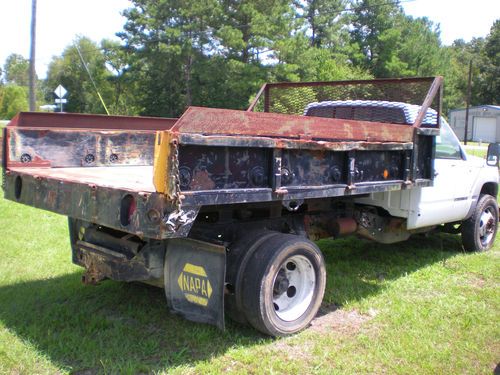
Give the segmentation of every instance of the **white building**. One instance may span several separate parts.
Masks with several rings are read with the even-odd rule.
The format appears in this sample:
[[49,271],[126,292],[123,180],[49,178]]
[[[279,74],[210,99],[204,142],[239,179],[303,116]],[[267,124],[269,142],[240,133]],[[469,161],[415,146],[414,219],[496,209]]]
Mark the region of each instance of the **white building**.
[[[467,140],[472,141],[489,143],[500,142],[500,106],[486,105],[469,107],[468,132]],[[449,121],[450,125],[460,140],[464,141],[465,125],[465,117],[466,109],[458,109],[449,111]]]

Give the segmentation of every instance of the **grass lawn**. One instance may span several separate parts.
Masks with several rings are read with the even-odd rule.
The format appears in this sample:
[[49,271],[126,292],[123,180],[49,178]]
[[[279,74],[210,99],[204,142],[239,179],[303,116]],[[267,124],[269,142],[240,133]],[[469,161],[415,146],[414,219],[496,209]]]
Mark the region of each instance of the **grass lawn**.
[[468,148],[464,151],[466,151],[467,155],[472,156],[476,156],[485,159],[487,154],[487,149],[472,148]]
[[464,147],[466,154],[472,156],[476,156],[485,159],[487,154],[487,148],[488,144],[483,143],[480,147],[478,143],[476,145],[472,145],[469,141],[467,146],[466,146],[462,144],[463,149]]
[[84,286],[80,281],[82,270],[71,263],[65,218],[0,199],[0,374],[109,373],[254,373],[337,373],[358,374],[362,373],[491,374],[500,359],[500,240],[493,250],[485,253],[467,254],[462,251],[459,237],[450,235],[418,236],[403,244],[381,245],[354,238],[335,241],[326,240],[318,242],[325,256],[329,276],[325,299],[319,316],[307,330],[286,339],[269,339],[253,330],[227,321],[227,330],[222,332],[210,326],[188,322],[167,312],[162,289],[140,285],[106,281],[97,286]]

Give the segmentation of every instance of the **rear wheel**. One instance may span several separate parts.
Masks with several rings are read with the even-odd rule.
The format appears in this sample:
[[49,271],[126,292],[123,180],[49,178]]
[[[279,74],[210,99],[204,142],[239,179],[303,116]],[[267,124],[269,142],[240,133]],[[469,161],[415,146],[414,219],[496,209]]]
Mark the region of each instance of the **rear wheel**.
[[285,234],[279,234],[264,242],[253,254],[244,270],[242,296],[243,310],[249,323],[263,333],[273,336],[282,336],[298,332],[307,326],[315,316],[322,302],[326,281],[326,275],[323,257],[319,249],[313,242],[295,235]]
[[498,227],[498,217],[499,213],[498,209],[498,205],[495,198],[489,195],[481,195],[471,217],[462,223],[462,240],[465,250],[470,251],[484,251],[490,249],[494,241]]

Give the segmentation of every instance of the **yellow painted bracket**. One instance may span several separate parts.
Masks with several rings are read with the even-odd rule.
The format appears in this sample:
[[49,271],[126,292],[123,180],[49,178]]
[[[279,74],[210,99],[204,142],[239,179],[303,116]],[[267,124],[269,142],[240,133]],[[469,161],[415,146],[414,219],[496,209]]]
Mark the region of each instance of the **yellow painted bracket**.
[[175,171],[173,171],[174,161],[175,156],[173,152],[173,142],[176,140],[172,132],[168,131],[158,131],[156,133],[154,153],[153,176],[153,182],[157,192],[165,194],[171,199],[173,199],[175,192],[175,184],[173,178]]

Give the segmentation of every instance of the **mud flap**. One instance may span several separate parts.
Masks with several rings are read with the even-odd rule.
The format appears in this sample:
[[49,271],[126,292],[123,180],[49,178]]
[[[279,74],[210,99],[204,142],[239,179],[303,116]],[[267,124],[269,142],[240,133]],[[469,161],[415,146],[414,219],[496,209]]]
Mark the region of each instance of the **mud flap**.
[[165,279],[165,292],[170,309],[191,321],[212,324],[223,330],[224,326],[224,311],[225,251],[225,247],[205,242],[189,239],[172,239],[168,241],[165,259],[164,275]]

